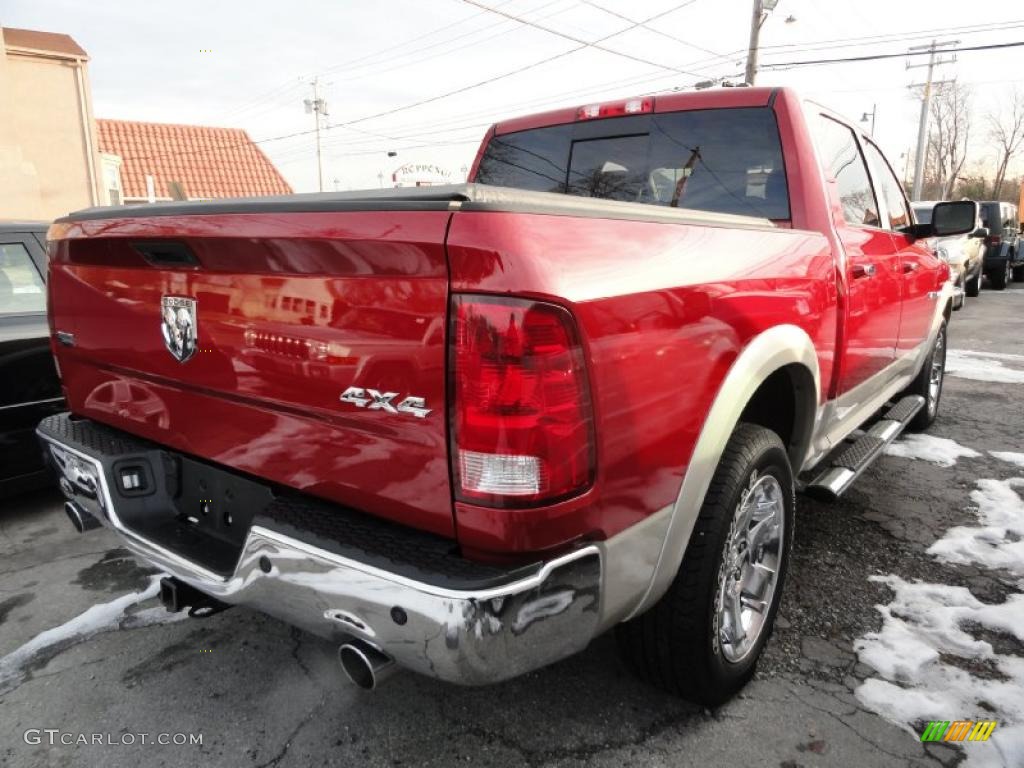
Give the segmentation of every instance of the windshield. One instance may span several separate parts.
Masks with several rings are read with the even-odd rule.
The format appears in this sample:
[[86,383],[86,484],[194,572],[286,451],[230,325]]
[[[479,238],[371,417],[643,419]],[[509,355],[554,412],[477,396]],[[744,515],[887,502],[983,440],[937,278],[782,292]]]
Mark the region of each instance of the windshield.
[[788,220],[790,213],[784,164],[775,116],[770,108],[727,108],[605,119],[528,130],[492,137],[482,158],[475,180],[485,184],[733,214]]

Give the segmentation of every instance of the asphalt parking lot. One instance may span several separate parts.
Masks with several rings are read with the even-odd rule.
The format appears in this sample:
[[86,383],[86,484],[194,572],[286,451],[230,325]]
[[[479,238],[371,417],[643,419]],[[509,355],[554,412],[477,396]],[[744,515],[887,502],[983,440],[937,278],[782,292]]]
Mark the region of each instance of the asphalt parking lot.
[[[982,603],[1001,604],[1024,589],[1024,575],[1001,568],[945,562],[925,550],[956,526],[977,524],[971,493],[980,480],[1024,477],[1024,469],[989,453],[1024,451],[1024,384],[985,379],[984,361],[1024,372],[1024,283],[1004,292],[985,291],[952,319],[949,342],[962,375],[948,376],[939,419],[930,432],[976,452],[946,467],[926,459],[885,455],[838,504],[799,499],[795,552],[778,625],[753,683],[735,700],[714,713],[671,698],[635,681],[617,660],[614,637],[605,636],[575,658],[509,683],[486,689],[461,689],[409,674],[397,675],[375,693],[359,691],[343,677],[332,646],[269,618],[237,608],[204,620],[169,618],[152,598],[140,601],[153,580],[151,571],[135,563],[105,529],[79,537],[65,519],[57,492],[44,492],[3,503],[0,519],[0,764],[12,766],[147,766],[196,764],[216,766],[417,765],[707,765],[850,766],[1010,764],[1024,756],[993,744],[922,744],[916,735],[877,715],[855,692],[878,673],[857,657],[858,642],[883,624],[878,607],[893,599],[890,588],[868,577],[886,575],[967,589]],[[124,734],[202,734],[202,745],[96,744],[25,743],[27,729],[103,735],[119,742]],[[1003,658],[1024,658],[1024,644],[1013,633],[968,626],[966,632],[991,644]],[[954,658],[944,660],[982,688],[1008,677],[985,660]],[[943,719],[972,719],[980,713],[956,711]]]

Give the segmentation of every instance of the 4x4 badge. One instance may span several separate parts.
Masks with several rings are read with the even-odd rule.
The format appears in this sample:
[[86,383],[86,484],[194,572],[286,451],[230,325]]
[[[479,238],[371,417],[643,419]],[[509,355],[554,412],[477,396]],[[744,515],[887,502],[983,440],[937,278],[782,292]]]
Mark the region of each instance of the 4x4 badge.
[[340,397],[341,401],[369,410],[381,410],[392,414],[407,413],[419,418],[425,418],[432,410],[425,407],[425,399],[421,397],[408,396],[396,405],[391,402],[400,394],[395,392],[383,392],[370,388],[363,388],[352,386],[345,390]]

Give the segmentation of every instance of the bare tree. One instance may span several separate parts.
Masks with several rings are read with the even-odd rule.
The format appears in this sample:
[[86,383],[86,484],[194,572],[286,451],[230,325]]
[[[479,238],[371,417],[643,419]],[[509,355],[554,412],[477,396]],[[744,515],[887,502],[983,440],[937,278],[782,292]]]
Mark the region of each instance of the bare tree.
[[965,162],[971,126],[971,93],[969,88],[954,81],[936,86],[930,106],[932,128],[928,139],[929,174],[939,199],[948,199]]
[[987,119],[989,126],[989,135],[999,152],[992,198],[999,200],[1008,167],[1012,159],[1024,146],[1024,94],[1015,87],[1008,111],[1002,113],[988,112]]

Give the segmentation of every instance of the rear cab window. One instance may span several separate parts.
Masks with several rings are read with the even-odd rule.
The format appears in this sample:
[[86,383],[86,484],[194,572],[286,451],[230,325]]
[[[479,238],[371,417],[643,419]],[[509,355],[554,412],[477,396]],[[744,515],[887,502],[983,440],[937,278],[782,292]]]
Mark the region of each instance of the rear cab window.
[[601,119],[526,130],[492,137],[482,157],[475,180],[484,184],[581,196],[783,220],[790,219],[789,196],[780,138],[774,113],[769,107],[709,109]]

